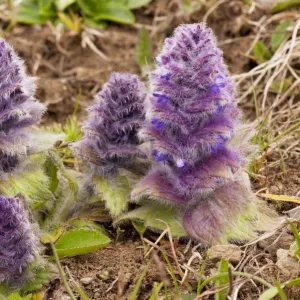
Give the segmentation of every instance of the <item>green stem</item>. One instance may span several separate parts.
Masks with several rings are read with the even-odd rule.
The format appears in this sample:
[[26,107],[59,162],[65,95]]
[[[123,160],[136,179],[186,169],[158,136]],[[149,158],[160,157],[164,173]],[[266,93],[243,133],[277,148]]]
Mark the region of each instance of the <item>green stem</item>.
[[[246,277],[250,279],[257,280],[255,281],[259,282],[269,288],[271,288],[273,287],[270,283],[259,277],[254,275],[242,272],[232,272],[232,275],[235,276],[239,276]],[[227,276],[228,276],[228,273],[226,272],[222,273],[220,273],[209,278],[202,283],[198,289],[198,293],[200,294],[203,288],[212,281],[213,281],[222,277]]]
[[300,128],[300,122],[297,123],[286,130],[280,134],[272,140],[271,141],[269,144],[275,143],[276,142],[282,138],[284,136],[299,128]]
[[78,201],[78,186],[76,182],[73,178],[67,171],[64,166],[59,154],[56,150],[53,149],[48,151],[49,156],[53,163],[59,170],[64,178],[69,182],[70,192],[68,196],[56,201],[57,202],[54,208],[45,221],[43,225],[43,230],[49,230],[53,224],[59,225],[59,223],[63,220],[67,213],[73,201]]
[[71,298],[72,300],[76,300],[76,298],[71,289],[67,281],[66,276],[63,270],[58,256],[54,245],[51,241],[50,245],[51,244],[52,251],[57,265],[61,278],[66,289],[66,290]]

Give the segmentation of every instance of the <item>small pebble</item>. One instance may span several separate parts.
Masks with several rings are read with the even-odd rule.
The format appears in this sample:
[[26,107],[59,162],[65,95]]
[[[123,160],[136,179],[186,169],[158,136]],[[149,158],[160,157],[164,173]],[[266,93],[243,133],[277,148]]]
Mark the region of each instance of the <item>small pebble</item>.
[[239,246],[233,245],[216,245],[211,248],[209,252],[209,260],[221,260],[221,258],[223,258],[232,263],[237,263],[241,260],[242,254],[242,252]]
[[86,285],[90,284],[93,280],[93,278],[91,277],[87,277],[85,278],[81,278],[80,281],[82,284]]
[[105,270],[107,271],[103,271],[100,275],[99,273],[99,278],[104,281],[107,281],[110,277],[109,271]]

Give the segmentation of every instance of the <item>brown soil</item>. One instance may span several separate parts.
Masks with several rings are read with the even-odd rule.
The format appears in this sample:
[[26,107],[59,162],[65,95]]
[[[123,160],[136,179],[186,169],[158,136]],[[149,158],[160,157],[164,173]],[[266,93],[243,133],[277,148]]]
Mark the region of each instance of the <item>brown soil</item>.
[[[135,60],[135,51],[138,30],[134,27],[110,24],[100,37],[95,37],[94,44],[109,58],[109,62],[102,58],[87,47],[83,49],[80,37],[65,33],[58,42],[53,32],[48,26],[15,26],[6,36],[7,40],[12,44],[19,55],[25,59],[30,74],[38,77],[37,98],[48,106],[48,112],[43,121],[43,124],[64,123],[67,117],[73,112],[76,101],[80,96],[80,108],[78,112],[78,117],[82,122],[86,117],[85,108],[91,104],[95,94],[109,78],[112,72],[129,72],[139,74],[139,67]],[[91,283],[83,287],[90,299],[128,299],[130,294],[133,290],[140,275],[147,262],[143,256],[144,249],[139,237],[135,232],[131,236],[121,241],[114,241],[109,247],[90,254],[62,261],[78,283],[83,278],[89,277],[93,279]],[[220,7],[208,17],[208,25],[212,27],[217,36],[230,70],[236,74],[247,71],[253,66],[253,62],[244,54],[248,49],[252,41],[251,35],[255,34],[255,29],[246,20],[257,20],[266,13],[258,9],[252,16],[248,15],[249,7],[241,1],[232,1]],[[255,182],[255,187],[258,190],[265,186],[270,193],[296,196],[299,191],[300,181],[300,164],[299,157],[292,157],[285,161],[286,172],[278,166],[265,168],[261,175],[264,180]],[[154,52],[157,53],[165,36],[170,34],[175,26],[186,20],[184,16],[172,17],[168,10],[176,12],[176,7],[170,7],[162,1],[156,0],[149,8],[136,11],[138,23],[152,24],[155,15],[168,17],[153,34]],[[149,299],[154,282],[160,282],[164,279],[158,264],[152,264],[146,278],[143,282],[138,299]],[[267,253],[257,246],[251,246],[247,251],[253,257],[259,254],[259,258],[256,267],[245,264],[244,270],[254,273],[260,267],[266,264],[275,262],[274,254]],[[66,290],[58,279],[47,291],[48,299],[61,299]],[[244,286],[240,299],[256,299],[259,291],[250,284]],[[176,249],[180,259],[180,263],[186,263],[191,253],[180,256],[187,241],[183,241]],[[278,278],[280,272],[267,269],[261,274],[271,281]],[[206,6],[201,11],[192,15],[189,22],[200,22],[207,10]],[[244,111],[247,116],[253,114],[254,108],[247,106]],[[164,240],[159,244],[171,253],[168,242]],[[217,264],[209,264],[207,268],[207,273],[216,268]],[[196,276],[188,278],[191,284],[196,287]],[[289,299],[296,299],[296,294],[292,291]],[[195,264],[194,269],[199,270],[200,265]],[[154,242],[157,236],[149,236]],[[242,38],[235,41],[228,41],[234,38]],[[276,156],[272,156],[269,160],[276,160]],[[293,208],[292,204],[284,208]],[[203,249],[200,253],[205,257]]]

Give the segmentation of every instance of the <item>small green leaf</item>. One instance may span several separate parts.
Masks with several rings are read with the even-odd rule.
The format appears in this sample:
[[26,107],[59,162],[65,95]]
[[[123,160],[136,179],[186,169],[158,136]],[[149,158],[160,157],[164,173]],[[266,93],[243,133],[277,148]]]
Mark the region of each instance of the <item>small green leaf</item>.
[[176,210],[170,208],[165,206],[159,205],[145,205],[122,215],[121,217],[116,220],[115,224],[128,220],[139,220],[144,222],[146,226],[152,229],[157,229],[161,231],[166,229],[166,222],[170,228],[171,232],[173,236],[186,236],[186,233],[183,228],[181,224],[177,221],[176,217],[177,213]]
[[134,227],[141,237],[143,236],[147,228],[146,227],[144,224],[144,223],[137,221],[132,221],[132,223],[133,227]]
[[64,230],[63,229],[62,227],[59,227],[55,229],[48,233],[42,233],[40,239],[43,244],[55,243],[62,234]]
[[23,297],[19,295],[21,294],[18,293],[14,293],[10,295],[7,299],[8,300],[30,300],[32,295],[31,294]]
[[278,291],[277,287],[273,287],[269,289],[262,293],[258,299],[259,300],[269,300],[273,299],[277,294],[278,296]]
[[83,229],[77,228],[78,229],[73,229],[63,234],[59,239],[55,245],[56,250],[59,257],[70,257],[84,254],[92,252],[105,247],[110,243],[110,239],[104,234],[102,230],[94,230],[96,229],[91,230],[84,228]]
[[94,16],[94,19],[97,21],[102,20],[106,20],[124,24],[133,24],[135,20],[135,18],[131,11],[124,6],[118,5],[114,3],[108,2],[110,3],[104,4],[102,5],[100,13]]
[[256,59],[259,64],[263,63],[271,59],[272,57],[272,55],[270,51],[262,42],[259,41],[255,44],[254,49],[254,55]]
[[278,294],[282,300],[288,300],[287,296],[286,295],[283,290],[282,286],[276,281],[274,283],[278,291]]
[[271,91],[275,93],[282,93],[286,92],[288,88],[292,85],[293,81],[293,77],[292,76],[287,78],[285,78],[282,83],[282,79],[274,81],[270,88]]
[[271,39],[271,46],[273,51],[275,52],[279,47],[288,35],[287,31],[286,33],[287,28],[291,26],[292,25],[292,21],[288,20],[289,21],[285,21],[278,25],[275,30],[275,33],[272,34]]
[[291,244],[294,245],[294,249],[293,249],[295,253],[299,258],[300,256],[300,236],[298,231],[296,227],[292,222],[290,225],[290,226],[292,230],[293,234],[295,238],[295,244]]
[[92,16],[95,21],[105,20],[110,21],[126,24],[130,24],[134,23],[135,19],[134,15],[131,12],[126,6],[119,2],[110,2],[94,0],[88,0],[90,1],[82,0],[77,0],[78,4],[85,14]]
[[76,2],[76,0],[56,0],[55,3],[56,6],[58,10],[62,11],[66,9],[67,7]]
[[300,0],[283,0],[278,3],[273,7],[271,12],[273,13],[277,13],[288,9],[292,7],[300,5]]
[[52,5],[53,0],[39,0],[38,5],[39,3],[39,8],[42,10],[46,10],[46,11],[50,9]]
[[142,73],[143,76],[147,74],[150,70],[149,62],[150,64],[152,57],[152,45],[150,37],[148,32],[145,28],[141,28],[139,32],[138,43],[137,42],[136,55],[136,59],[141,69]]
[[[222,258],[220,262],[218,273],[227,273],[228,275],[223,277],[218,278],[218,280],[216,280],[216,287],[220,288],[224,286],[224,285],[228,285],[230,280],[229,278],[229,265],[228,261]],[[215,300],[225,300],[227,297],[228,289],[223,289],[223,290],[218,292],[215,296]]]
[[79,124],[78,119],[74,116],[67,119],[66,124],[63,129],[66,136],[65,139],[66,142],[75,142],[81,140],[82,136],[83,138],[83,133]]
[[131,190],[131,187],[126,177],[124,176],[120,176],[114,179],[110,182],[104,178],[93,176],[93,182],[95,185],[97,191],[106,204],[106,206],[109,210],[112,216],[118,216],[127,209],[128,201]]
[[148,4],[152,1],[150,0],[127,0],[126,3],[126,7],[128,7],[130,9],[134,9],[139,8]]
[[45,173],[48,177],[49,179],[49,183],[48,187],[51,192],[54,193],[56,190],[58,186],[59,182],[57,175],[58,169],[56,165],[54,164],[53,164],[52,160],[48,157],[45,162],[44,167]]
[[287,286],[300,286],[300,278],[299,278],[292,280],[286,283]]
[[90,27],[93,28],[103,29],[102,30],[106,29],[107,25],[108,24],[104,21],[96,21],[93,19],[89,17],[85,17],[84,19],[84,23]]
[[[34,275],[34,278],[33,278],[23,286],[21,292],[25,294],[29,293],[30,292],[34,292],[40,290],[46,285],[48,285],[51,280],[55,277],[57,277],[57,271],[55,267],[51,264],[47,263],[46,264],[41,266],[40,264],[36,263],[35,265],[31,267]],[[31,300],[35,299],[32,296]]]
[[16,18],[16,22],[30,25],[35,24],[42,24],[46,23],[49,19],[55,16],[54,12],[49,10],[40,9],[39,4],[32,0],[25,0],[23,1],[22,1],[18,8],[18,10]]
[[183,0],[179,0],[178,2],[181,10],[184,11],[182,12],[188,16],[189,16],[195,12],[199,10],[204,3],[201,1]]
[[129,300],[134,300],[138,299],[138,295],[140,288],[142,284],[142,282],[146,275],[151,264],[151,260],[144,268],[143,271],[140,276],[135,286],[134,290],[131,295],[130,294]]

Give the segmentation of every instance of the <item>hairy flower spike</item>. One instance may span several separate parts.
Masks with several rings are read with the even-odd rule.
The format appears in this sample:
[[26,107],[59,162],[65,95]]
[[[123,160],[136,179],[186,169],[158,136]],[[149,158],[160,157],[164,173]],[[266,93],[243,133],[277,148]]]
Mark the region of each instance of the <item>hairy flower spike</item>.
[[16,197],[12,198],[0,196],[0,282],[7,280],[9,280],[15,283],[19,281],[21,282],[25,279],[23,274],[25,270],[34,259],[37,254],[38,248],[38,238],[34,235],[27,211],[24,209],[21,197]]
[[[223,60],[221,49],[217,48],[215,38],[211,30],[207,28],[202,24],[180,25],[175,31],[174,37],[166,39],[162,52],[157,58],[158,66],[152,74],[152,88],[151,95],[148,100],[148,109],[146,115],[147,126],[140,131],[141,137],[146,141],[150,141],[152,146],[152,154],[157,164],[150,172],[138,185],[132,193],[133,200],[138,200],[146,197],[153,200],[162,201],[171,206],[178,207],[182,214],[183,225],[187,233],[194,239],[207,243],[224,240],[227,233],[237,224],[237,220],[241,214],[248,210],[252,211],[251,200],[251,190],[249,186],[239,180],[242,168],[247,164],[242,152],[232,142],[237,134],[236,130],[239,125],[239,112],[236,104],[235,89]],[[249,238],[251,233],[238,235],[239,239]]]
[[34,95],[35,89],[34,78],[27,76],[25,70],[22,60],[16,55],[11,47],[2,39],[0,39],[0,178],[4,174],[13,171],[18,164],[21,155],[25,155],[30,145],[30,137],[26,128],[40,121],[41,117],[45,110],[44,106],[35,100]]
[[137,147],[139,143],[137,133],[144,119],[143,104],[146,94],[145,88],[136,75],[113,73],[110,79],[96,96],[96,104],[89,109],[90,120],[84,124],[83,129],[85,135],[82,141],[74,145],[74,149],[83,159],[87,161],[94,172],[98,175],[106,177],[115,177],[118,173],[118,168],[129,168],[135,158],[144,157],[144,154]]

